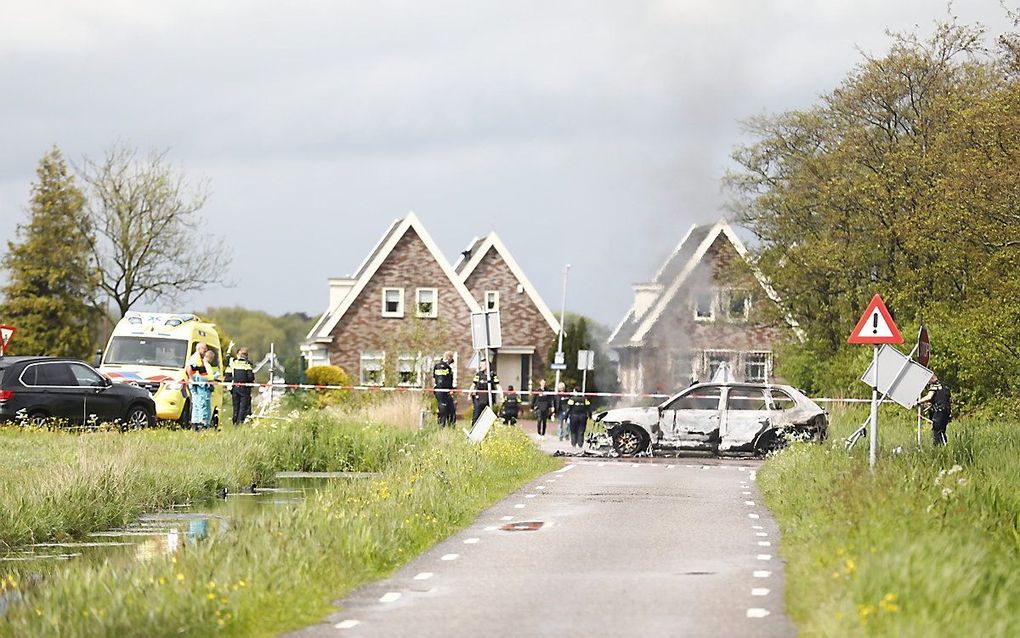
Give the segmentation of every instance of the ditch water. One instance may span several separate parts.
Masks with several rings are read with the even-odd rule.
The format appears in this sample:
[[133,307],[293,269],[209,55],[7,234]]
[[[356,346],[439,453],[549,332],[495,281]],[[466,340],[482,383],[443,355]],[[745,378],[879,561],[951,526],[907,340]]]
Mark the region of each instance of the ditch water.
[[6,554],[0,554],[0,570],[4,564],[19,563],[39,564],[41,572],[49,564],[72,560],[117,560],[144,561],[172,555],[190,544],[200,543],[208,538],[227,536],[236,522],[256,515],[267,508],[285,508],[297,505],[332,481],[368,478],[376,475],[364,473],[312,473],[282,472],[277,475],[275,486],[228,494],[224,497],[173,506],[166,510],[143,514],[126,527],[91,533],[84,541],[41,543],[19,547]]

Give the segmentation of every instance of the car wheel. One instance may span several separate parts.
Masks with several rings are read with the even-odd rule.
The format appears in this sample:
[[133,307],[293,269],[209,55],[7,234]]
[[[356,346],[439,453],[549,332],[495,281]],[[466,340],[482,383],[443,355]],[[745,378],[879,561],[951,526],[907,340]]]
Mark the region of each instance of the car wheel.
[[774,429],[770,429],[762,433],[754,443],[754,453],[756,456],[763,457],[784,447],[785,445],[785,439]]
[[612,436],[613,446],[614,450],[619,454],[623,456],[631,456],[640,453],[647,449],[649,442],[649,438],[646,433],[636,426],[629,424],[625,424],[616,429]]
[[133,405],[127,412],[124,422],[126,429],[137,429],[149,427],[154,423],[154,414],[148,408],[143,405]]
[[29,412],[27,416],[27,424],[34,427],[40,427],[45,425],[50,416],[48,413],[43,410],[36,409]]

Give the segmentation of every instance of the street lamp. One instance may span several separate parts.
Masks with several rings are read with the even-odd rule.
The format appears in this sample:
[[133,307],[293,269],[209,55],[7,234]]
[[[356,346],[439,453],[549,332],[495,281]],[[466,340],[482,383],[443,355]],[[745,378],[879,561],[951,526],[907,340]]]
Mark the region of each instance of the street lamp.
[[[565,305],[567,282],[570,264],[565,265],[563,284],[558,339],[558,346],[554,363],[565,364],[565,358],[562,350],[563,346],[564,327]],[[561,369],[558,366],[556,370],[554,389],[558,396],[559,390]]]

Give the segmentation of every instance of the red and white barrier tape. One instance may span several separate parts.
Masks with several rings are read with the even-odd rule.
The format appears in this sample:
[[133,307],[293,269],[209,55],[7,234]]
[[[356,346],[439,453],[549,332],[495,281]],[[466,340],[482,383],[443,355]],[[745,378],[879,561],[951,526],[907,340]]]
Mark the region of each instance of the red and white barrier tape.
[[[325,385],[308,384],[266,383],[233,383],[222,381],[202,381],[194,384],[199,385],[216,385],[265,389],[270,387],[278,389],[319,390],[364,391],[369,392],[374,391],[383,392],[435,394],[445,392],[453,394],[471,394],[485,391],[481,390],[455,388],[450,390],[405,386]],[[621,393],[599,392],[586,392],[577,394],[586,397],[617,398],[650,398],[663,399],[675,396],[675,394],[650,393]],[[871,399],[849,398],[813,398],[812,400],[819,403],[870,403]],[[516,392],[520,396],[530,396],[542,393],[535,391],[522,391]],[[561,396],[577,396],[570,392],[562,392]],[[546,394],[554,396],[559,393],[547,390]],[[188,385],[192,382],[183,381],[181,385]],[[493,392],[500,392],[494,389]]]

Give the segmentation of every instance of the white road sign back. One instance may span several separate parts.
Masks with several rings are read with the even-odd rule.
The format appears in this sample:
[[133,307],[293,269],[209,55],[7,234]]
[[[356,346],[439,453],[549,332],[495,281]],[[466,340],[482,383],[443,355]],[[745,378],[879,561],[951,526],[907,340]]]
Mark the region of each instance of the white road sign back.
[[[900,405],[908,409],[914,408],[933,374],[931,370],[914,361],[891,346],[885,345],[878,352],[878,390]],[[874,388],[874,364],[871,364],[861,380]]]

